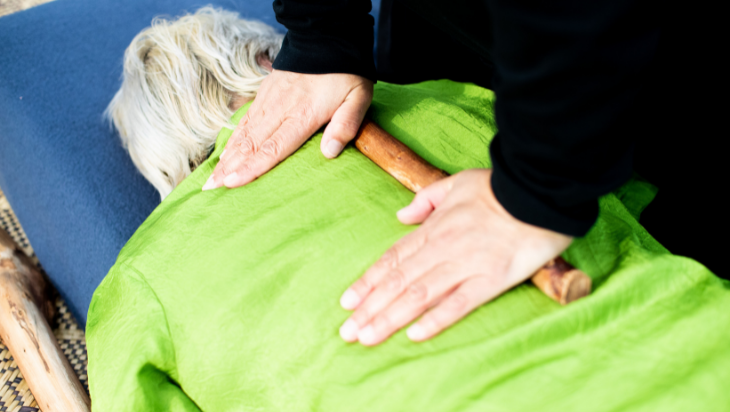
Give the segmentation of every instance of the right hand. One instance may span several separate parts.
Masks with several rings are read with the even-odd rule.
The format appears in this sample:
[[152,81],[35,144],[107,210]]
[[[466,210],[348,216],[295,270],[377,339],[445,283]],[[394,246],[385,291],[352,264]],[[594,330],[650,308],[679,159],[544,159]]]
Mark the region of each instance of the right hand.
[[264,80],[252,105],[233,133],[213,173],[202,189],[209,190],[224,186],[232,188],[248,184],[271,169],[295,151],[322,126],[328,122],[321,143],[322,153],[329,158],[336,158],[347,143],[354,138],[362,122],[373,96],[373,82],[360,76],[349,74],[303,74],[285,71],[273,70],[271,74]]

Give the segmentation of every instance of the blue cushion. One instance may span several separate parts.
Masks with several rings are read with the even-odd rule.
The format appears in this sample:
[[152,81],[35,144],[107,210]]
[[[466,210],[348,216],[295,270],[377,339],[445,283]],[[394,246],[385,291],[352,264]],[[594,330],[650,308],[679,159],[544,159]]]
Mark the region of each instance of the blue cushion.
[[159,15],[177,16],[208,4],[236,11],[244,18],[261,20],[283,32],[284,28],[276,22],[271,1],[243,0],[128,0],[123,2],[107,0],[58,0],[23,12],[0,18],[0,185],[22,224],[44,268],[78,320],[84,325],[92,293],[114,262],[123,245],[159,202],[159,195],[136,170],[120,143],[119,136],[102,120],[102,113],[120,85],[123,52],[135,35]]

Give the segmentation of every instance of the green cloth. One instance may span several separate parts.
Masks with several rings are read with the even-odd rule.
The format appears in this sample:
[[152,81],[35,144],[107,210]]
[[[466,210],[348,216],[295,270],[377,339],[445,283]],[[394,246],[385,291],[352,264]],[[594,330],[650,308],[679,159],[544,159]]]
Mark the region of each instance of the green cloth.
[[[201,191],[231,133],[221,131],[214,154],[164,200],[123,249],[116,264],[94,294],[87,329],[90,387],[94,411],[515,411],[727,411],[730,404],[730,286],[693,260],[671,255],[640,226],[636,218],[656,193],[652,186],[636,177],[617,191],[600,198],[600,218],[587,236],[575,241],[563,257],[593,277],[595,290],[590,296],[562,308],[528,282],[480,308],[434,340],[412,344],[401,330],[381,346],[369,347],[342,342],[337,330],[350,314],[339,306],[339,295],[394,242],[415,228],[398,223],[395,212],[409,203],[414,195],[350,146],[336,160],[326,160],[319,150],[321,132],[268,174],[243,188]],[[473,85],[438,81],[406,86],[378,83],[370,115],[376,122],[434,164],[452,173],[471,167],[489,167],[488,144],[496,129],[490,108],[494,94]],[[248,107],[234,115],[236,123]]]

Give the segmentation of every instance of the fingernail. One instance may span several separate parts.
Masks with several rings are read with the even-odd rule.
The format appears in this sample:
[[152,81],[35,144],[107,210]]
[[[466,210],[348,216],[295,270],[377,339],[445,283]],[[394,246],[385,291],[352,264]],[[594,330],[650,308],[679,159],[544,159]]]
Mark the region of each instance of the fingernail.
[[225,177],[223,181],[223,184],[228,187],[233,185],[237,182],[238,178],[238,173],[234,172]]
[[344,309],[349,310],[355,309],[360,302],[360,298],[357,293],[352,290],[348,288],[341,297],[340,302],[341,305]]
[[341,152],[343,148],[343,144],[339,141],[335,139],[333,139],[326,145],[325,150],[325,154],[329,157],[335,157]]
[[407,206],[399,210],[396,214],[398,219],[401,220],[402,220],[409,215],[410,211],[409,212],[410,205]]
[[406,332],[408,338],[414,341],[420,341],[426,339],[426,332],[424,328],[417,323],[408,328]]
[[353,342],[357,340],[358,336],[358,327],[356,323],[352,319],[348,319],[341,327],[339,330],[340,335],[342,339],[348,342]]
[[214,179],[214,174],[211,174],[211,175],[204,185],[203,184],[202,190],[205,191],[217,188],[219,186],[216,186]]
[[376,339],[375,333],[373,327],[369,325],[359,331],[357,337],[360,342],[365,345],[374,343]]

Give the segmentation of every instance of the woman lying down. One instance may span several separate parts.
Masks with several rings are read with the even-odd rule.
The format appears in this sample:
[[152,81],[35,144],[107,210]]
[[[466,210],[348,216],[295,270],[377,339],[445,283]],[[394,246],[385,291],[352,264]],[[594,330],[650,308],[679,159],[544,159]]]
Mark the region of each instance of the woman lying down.
[[[729,379],[730,297],[721,281],[693,260],[672,256],[637,223],[637,216],[655,192],[638,179],[601,199],[599,220],[587,236],[574,242],[564,256],[591,276],[597,286],[593,295],[562,308],[531,285],[520,285],[432,339],[416,344],[402,330],[380,345],[370,347],[341,340],[337,330],[349,315],[337,302],[342,292],[392,244],[415,228],[401,224],[394,213],[411,202],[414,195],[351,147],[334,160],[325,159],[319,151],[321,132],[265,176],[241,188],[201,191],[233,131],[275,58],[282,37],[261,23],[241,21],[235,14],[206,8],[176,21],[158,21],[134,39],[125,56],[124,83],[108,109],[136,165],[165,199],[127,243],[92,300],[87,328],[91,396],[95,411],[574,411],[686,410],[690,406],[720,411],[730,400],[720,386]],[[437,81],[405,86],[377,83],[369,116],[432,163],[451,173],[470,168],[489,168],[487,147],[496,130],[490,111],[494,94],[471,84]]]

